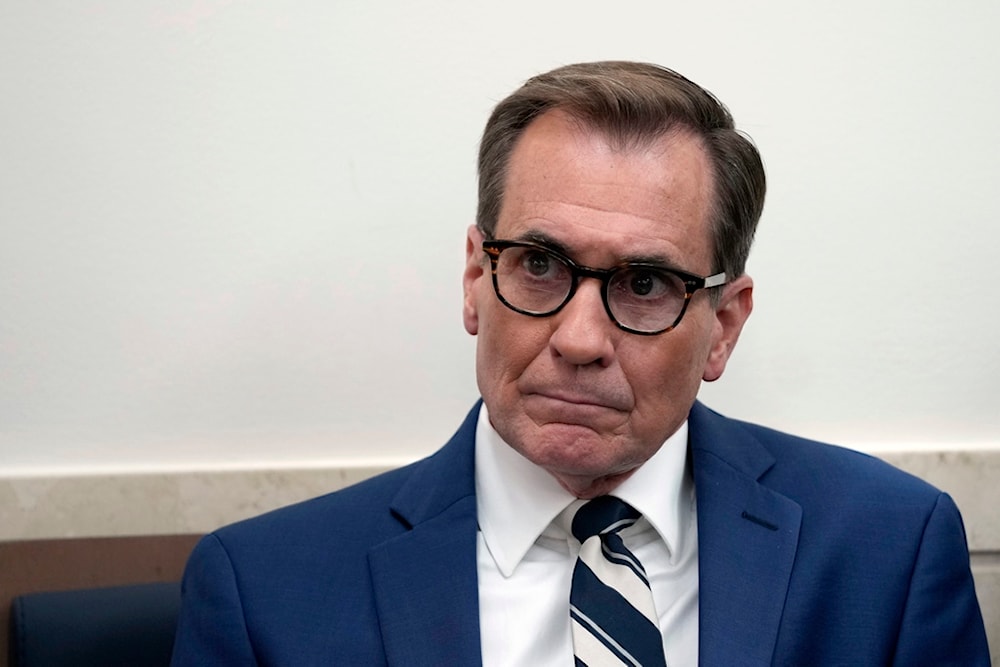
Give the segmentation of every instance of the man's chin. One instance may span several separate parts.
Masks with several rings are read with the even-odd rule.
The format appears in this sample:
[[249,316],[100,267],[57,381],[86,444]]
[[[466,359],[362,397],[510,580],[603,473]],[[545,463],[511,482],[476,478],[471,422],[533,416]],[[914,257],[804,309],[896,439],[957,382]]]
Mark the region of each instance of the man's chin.
[[593,478],[619,474],[630,467],[617,460],[616,453],[618,447],[612,439],[605,438],[589,426],[576,424],[550,423],[539,427],[532,441],[524,444],[520,451],[530,460],[558,477]]
[[634,472],[636,468],[631,468],[620,472],[599,474],[593,470],[583,473],[579,471],[573,472],[554,470],[547,470],[566,491],[581,499],[589,499],[610,493]]

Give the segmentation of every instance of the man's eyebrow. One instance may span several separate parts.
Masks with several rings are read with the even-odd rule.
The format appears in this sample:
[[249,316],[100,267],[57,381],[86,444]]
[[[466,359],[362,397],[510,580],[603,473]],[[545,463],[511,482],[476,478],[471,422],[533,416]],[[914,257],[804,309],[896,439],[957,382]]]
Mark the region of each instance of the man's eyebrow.
[[[663,254],[655,253],[646,253],[623,256],[616,259],[615,265],[632,264],[644,264],[668,269],[686,271],[676,260]],[[578,261],[573,249],[545,233],[534,230],[529,230],[518,236],[515,240],[534,243],[551,249],[573,260]]]
[[554,238],[542,232],[533,230],[529,230],[516,237],[518,241],[534,243],[556,251],[568,257],[572,258],[572,252],[570,248]]

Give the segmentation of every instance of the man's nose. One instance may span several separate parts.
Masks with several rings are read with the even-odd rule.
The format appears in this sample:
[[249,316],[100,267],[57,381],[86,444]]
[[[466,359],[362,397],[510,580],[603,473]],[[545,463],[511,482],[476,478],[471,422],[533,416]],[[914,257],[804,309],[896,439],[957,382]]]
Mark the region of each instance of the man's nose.
[[572,299],[554,316],[554,328],[550,338],[550,344],[554,351],[567,362],[579,366],[594,364],[609,366],[614,356],[613,337],[618,330],[607,314],[603,303],[601,282],[593,278],[582,278]]

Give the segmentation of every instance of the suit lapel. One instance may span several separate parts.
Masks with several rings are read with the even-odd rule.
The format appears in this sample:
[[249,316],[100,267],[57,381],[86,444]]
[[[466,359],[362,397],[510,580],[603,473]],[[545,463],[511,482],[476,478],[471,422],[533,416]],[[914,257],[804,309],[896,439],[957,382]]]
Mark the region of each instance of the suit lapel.
[[372,582],[387,661],[391,665],[481,665],[478,605],[476,502],[474,488],[474,436],[478,403],[451,441],[435,455],[424,461],[398,493],[392,511],[410,530],[372,549],[369,553]]
[[[758,482],[775,461],[763,445],[739,425],[696,403],[690,415],[692,464],[698,502],[700,664],[704,667],[770,665],[798,542],[801,507]],[[476,553],[477,528],[474,483],[474,437],[478,403],[450,442],[435,455],[422,462],[396,497],[392,511],[410,530],[370,550],[369,556],[374,594],[388,665],[481,664]]]
[[759,441],[735,423],[713,413],[700,404],[695,404],[690,417],[691,448],[698,507],[700,664],[705,667],[740,665],[770,665],[774,649],[797,546],[801,516],[801,506],[757,482],[775,462]]

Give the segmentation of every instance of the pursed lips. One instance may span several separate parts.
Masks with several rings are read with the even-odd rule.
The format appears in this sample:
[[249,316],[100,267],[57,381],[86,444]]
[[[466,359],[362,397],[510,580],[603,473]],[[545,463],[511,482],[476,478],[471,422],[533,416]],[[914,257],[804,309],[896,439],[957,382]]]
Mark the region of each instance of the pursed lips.
[[557,409],[560,407],[571,410],[576,409],[586,410],[591,409],[603,409],[621,412],[629,409],[621,397],[605,395],[601,396],[562,389],[543,389],[533,388],[528,391],[523,391],[522,395],[527,399],[534,397],[547,402],[551,401]]

